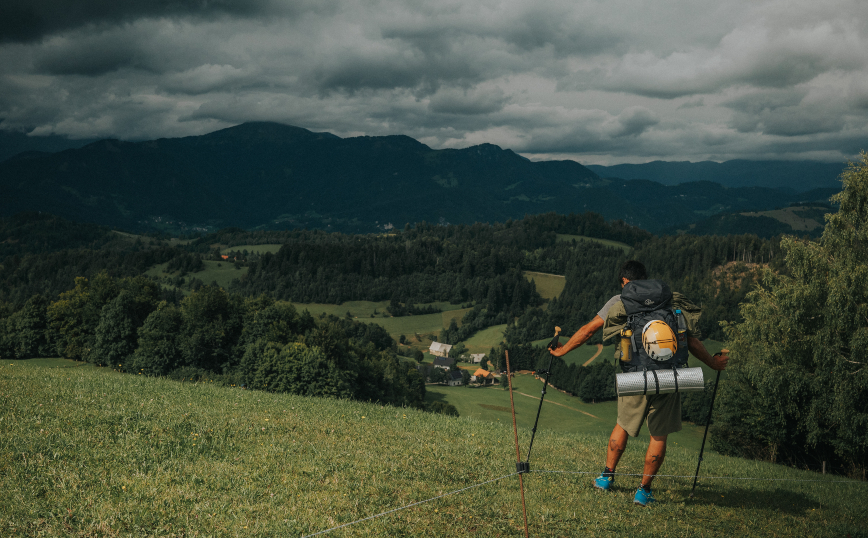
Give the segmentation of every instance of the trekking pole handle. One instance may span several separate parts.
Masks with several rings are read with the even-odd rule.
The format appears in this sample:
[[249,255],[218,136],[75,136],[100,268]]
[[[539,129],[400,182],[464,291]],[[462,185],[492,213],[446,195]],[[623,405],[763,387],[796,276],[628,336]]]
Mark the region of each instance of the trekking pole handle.
[[557,326],[555,328],[555,334],[553,338],[547,347],[547,349],[555,349],[557,345],[559,342],[559,335],[561,331],[561,327]]

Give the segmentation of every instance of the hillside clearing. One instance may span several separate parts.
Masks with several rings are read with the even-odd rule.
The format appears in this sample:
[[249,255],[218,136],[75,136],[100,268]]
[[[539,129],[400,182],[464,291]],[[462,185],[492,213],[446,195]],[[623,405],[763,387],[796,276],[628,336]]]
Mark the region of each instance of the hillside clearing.
[[[0,526],[5,536],[303,536],[515,473],[511,424],[450,417],[366,403],[308,398],[146,378],[89,367],[47,368],[14,361],[0,364],[0,500]],[[530,528],[535,536],[606,536],[663,537],[688,536],[865,536],[864,483],[710,454],[703,464],[703,476],[740,476],[758,479],[819,480],[813,483],[702,479],[695,499],[687,500],[691,479],[658,477],[654,487],[659,503],[644,510],[630,504],[636,479],[620,476],[613,491],[602,495],[588,484],[599,469],[606,436],[541,430],[536,436],[531,470],[590,474],[532,473],[525,478]],[[340,529],[332,536],[523,536],[517,480],[512,477]],[[671,445],[664,468],[668,474],[690,476],[695,468],[697,451]],[[640,471],[645,448],[636,442],[629,444],[618,471],[631,474]],[[525,451],[531,432],[520,429],[521,444]]]
[[529,271],[522,272],[529,281],[534,281],[536,286],[537,291],[543,299],[550,299],[559,297],[566,284],[566,280],[565,276]]
[[260,255],[267,253],[276,254],[283,245],[281,244],[243,244],[245,245],[240,245],[228,247],[222,247],[220,250],[221,254],[228,254],[231,252],[243,252],[245,249],[249,254]]
[[827,207],[794,206],[781,209],[756,212],[745,212],[740,214],[747,217],[765,216],[770,217],[790,226],[796,232],[808,232],[824,226],[823,215],[832,211]]
[[612,240],[589,237],[580,235],[564,234],[557,234],[557,241],[563,241],[568,242],[574,240],[578,242],[583,241],[591,241],[600,243],[607,246],[620,249],[627,253],[633,250],[631,246],[621,242]]

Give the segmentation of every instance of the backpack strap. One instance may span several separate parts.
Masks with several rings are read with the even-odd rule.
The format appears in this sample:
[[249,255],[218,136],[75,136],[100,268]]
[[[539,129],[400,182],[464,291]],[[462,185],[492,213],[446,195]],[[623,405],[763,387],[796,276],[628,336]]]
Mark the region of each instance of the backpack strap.
[[651,370],[651,371],[654,376],[655,380],[656,390],[655,395],[659,395],[660,386],[659,381],[659,379],[656,373],[656,370]]
[[677,369],[675,365],[673,365],[673,374],[675,386],[675,393],[677,394],[679,391],[678,378],[678,374]]

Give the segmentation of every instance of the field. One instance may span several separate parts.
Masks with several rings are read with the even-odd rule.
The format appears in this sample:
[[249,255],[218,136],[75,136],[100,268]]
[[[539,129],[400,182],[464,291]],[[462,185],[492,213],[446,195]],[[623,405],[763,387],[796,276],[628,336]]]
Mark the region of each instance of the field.
[[579,235],[561,234],[557,234],[557,240],[560,241],[594,241],[610,247],[621,249],[628,253],[632,250],[632,247],[624,243],[612,240],[588,237]]
[[[392,317],[387,312],[388,301],[375,302],[365,301],[350,301],[340,305],[292,303],[300,312],[306,309],[314,316],[324,313],[344,317],[348,311],[355,318],[362,322],[377,324],[385,328],[390,335],[398,342],[400,335],[405,335],[414,348],[428,349],[432,340],[431,335],[437,336],[443,328],[447,328],[453,318],[460,324],[460,320],[469,309],[461,309],[461,305],[456,305],[446,302],[436,302],[430,304],[444,311],[439,313],[410,316]],[[419,334],[421,341],[416,341],[414,334]]]
[[[196,278],[200,280],[206,285],[215,282],[222,288],[227,289],[234,278],[240,278],[248,272],[249,268],[243,266],[236,269],[233,262],[208,260],[203,260],[204,270],[194,273],[189,273],[186,279]],[[158,264],[146,271],[144,275],[151,276],[164,277],[169,276],[174,277],[180,275],[177,271],[169,274],[162,272],[167,264]]]
[[811,231],[824,226],[824,221],[822,215],[831,211],[829,208],[821,207],[806,207],[798,206],[796,207],[789,207],[781,209],[758,212],[751,212],[741,213],[745,216],[768,216],[790,226],[795,232],[804,231]]
[[251,254],[256,254],[261,255],[267,253],[276,254],[283,245],[281,244],[261,244],[259,245],[240,245],[229,247],[224,247],[220,249],[221,254],[228,254],[231,252],[241,252],[246,250]]
[[[523,536],[521,504],[515,472],[515,447],[505,391],[456,387],[454,391],[485,393],[498,421],[481,420],[471,414],[458,418],[366,403],[299,397],[148,378],[64,363],[62,368],[13,361],[0,363],[0,530],[7,537],[242,536],[246,537],[307,536],[351,523],[326,535],[344,537],[451,536]],[[672,476],[655,480],[656,504],[642,510],[631,503],[636,477],[618,476],[613,492],[599,493],[589,486],[598,471],[611,419],[602,404],[590,407],[601,423],[568,408],[560,418],[574,427],[558,430],[552,422],[560,395],[550,390],[531,458],[531,474],[524,476],[530,531],[533,536],[579,536],[684,537],[774,536],[865,537],[865,483],[706,453],[696,498],[688,499],[698,451],[679,444],[670,446],[664,468]],[[638,473],[643,461],[642,442],[632,442],[623,457],[619,473]],[[522,452],[531,438],[526,425],[536,400],[517,394]],[[518,391],[534,395],[534,379],[517,379]],[[749,477],[755,480],[731,480],[711,477]]]
[[499,345],[503,339],[506,324],[489,327],[482,330],[477,333],[464,342],[470,353],[488,353],[490,349]]
[[566,280],[564,276],[528,271],[524,271],[525,277],[530,281],[534,281],[538,292],[544,300],[559,297],[565,286]]

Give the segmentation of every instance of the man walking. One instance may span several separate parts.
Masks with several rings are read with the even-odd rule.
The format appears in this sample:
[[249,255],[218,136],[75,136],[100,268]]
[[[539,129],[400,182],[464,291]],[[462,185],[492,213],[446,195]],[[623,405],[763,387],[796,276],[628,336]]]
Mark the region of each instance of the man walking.
[[[681,408],[680,393],[673,394],[628,396],[618,398],[618,419],[609,440],[605,468],[599,477],[595,479],[594,486],[607,492],[613,485],[615,469],[626,447],[629,436],[637,437],[643,423],[647,421],[651,438],[646,454],[642,480],[634,498],[634,503],[644,506],[655,501],[650,486],[665,459],[667,436],[681,430]],[[604,328],[603,339],[609,339],[621,332],[629,319],[620,295],[614,295],[591,321],[577,331],[566,344],[549,350],[553,356],[562,356],[584,343],[600,329]],[[701,334],[696,326],[702,311],[678,293],[672,293],[670,298],[663,306],[680,310],[686,323],[685,340],[689,352],[714,370],[725,370],[729,358],[724,352],[711,356],[700,340]],[[647,277],[645,267],[640,262],[632,260],[625,263],[619,272],[619,282],[622,288],[632,281],[644,281]],[[622,368],[627,369],[627,359],[620,356],[620,345],[616,353],[621,359]]]

